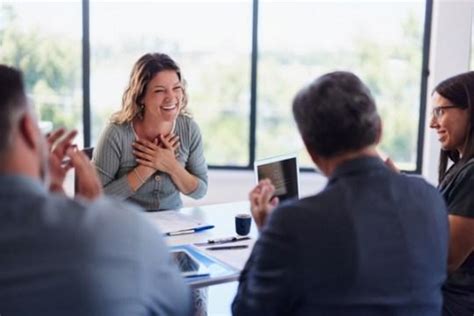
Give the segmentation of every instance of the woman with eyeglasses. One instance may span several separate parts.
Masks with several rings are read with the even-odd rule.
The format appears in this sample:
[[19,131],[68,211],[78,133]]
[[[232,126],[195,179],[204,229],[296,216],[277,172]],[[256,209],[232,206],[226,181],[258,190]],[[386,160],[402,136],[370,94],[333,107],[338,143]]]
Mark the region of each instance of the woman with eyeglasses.
[[[450,236],[448,262],[448,277],[443,287],[443,316],[474,316],[474,310],[474,154],[474,70],[446,79],[437,85],[432,95],[432,112],[430,127],[436,130],[441,145],[439,167],[439,183],[438,188],[446,203],[449,214]],[[388,167],[398,172],[398,169],[389,158],[384,161]]]
[[474,315],[474,175],[474,72],[470,71],[450,78],[438,84],[432,96],[433,109],[430,127],[436,130],[441,146],[439,168],[439,189],[445,200],[449,211],[450,237],[448,263],[448,278],[443,287],[444,300],[443,315],[455,316]]

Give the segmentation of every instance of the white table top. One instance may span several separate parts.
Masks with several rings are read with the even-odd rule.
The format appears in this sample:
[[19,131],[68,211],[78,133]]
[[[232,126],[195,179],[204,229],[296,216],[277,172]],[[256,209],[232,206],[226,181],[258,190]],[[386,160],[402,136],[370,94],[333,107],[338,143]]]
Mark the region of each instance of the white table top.
[[[179,210],[182,213],[215,226],[215,228],[191,234],[165,237],[165,240],[169,246],[205,242],[210,239],[222,238],[234,236],[237,236],[235,229],[235,215],[240,214],[250,214],[248,201],[235,202],[196,207],[186,208]],[[209,246],[196,246],[206,254],[219,260],[240,271],[242,270],[252,250],[254,243],[258,236],[258,232],[255,224],[252,219],[251,230],[249,235],[252,239],[242,241],[224,244],[222,245],[249,245],[249,247],[244,249],[218,250],[211,251],[204,249]],[[238,273],[230,278],[206,282],[205,286],[209,285],[234,281],[238,279]],[[149,217],[153,220],[156,213],[148,213]]]

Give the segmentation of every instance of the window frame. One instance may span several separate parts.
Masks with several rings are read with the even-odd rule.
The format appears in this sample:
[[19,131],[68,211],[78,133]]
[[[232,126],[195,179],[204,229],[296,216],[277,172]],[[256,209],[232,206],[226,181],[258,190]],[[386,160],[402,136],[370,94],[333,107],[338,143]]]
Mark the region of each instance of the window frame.
[[[250,89],[250,99],[249,149],[249,158],[247,166],[219,165],[209,165],[209,169],[222,170],[253,170],[253,165],[256,155],[257,105],[258,36],[259,0],[254,0],[251,2],[252,8],[251,52]],[[416,168],[413,170],[404,170],[403,172],[411,174],[421,174],[422,169],[425,126],[426,105],[428,78],[430,73],[429,66],[429,56],[431,40],[431,30],[433,6],[433,0],[425,0],[425,7],[424,26],[422,44],[422,55],[420,89],[420,106],[418,126],[416,160]],[[91,117],[90,94],[90,18],[89,4],[90,0],[82,0],[82,73],[83,95],[83,125],[84,147],[91,147]],[[315,169],[309,168],[300,168],[301,171],[308,171],[315,172]]]

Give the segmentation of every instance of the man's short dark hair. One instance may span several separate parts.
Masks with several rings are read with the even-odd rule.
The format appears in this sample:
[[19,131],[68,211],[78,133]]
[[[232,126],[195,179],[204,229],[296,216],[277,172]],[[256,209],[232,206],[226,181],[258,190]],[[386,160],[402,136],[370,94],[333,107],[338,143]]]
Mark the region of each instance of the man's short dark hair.
[[325,158],[331,158],[342,153],[358,150],[376,143],[380,132],[381,124],[380,118],[377,112],[375,103],[369,90],[359,78],[352,73],[339,71],[326,74],[318,78],[298,93],[293,102],[293,114],[303,140],[310,151]]
[[14,123],[18,113],[26,107],[27,101],[21,72],[14,68],[4,65],[0,65],[0,154],[3,154],[9,145]]

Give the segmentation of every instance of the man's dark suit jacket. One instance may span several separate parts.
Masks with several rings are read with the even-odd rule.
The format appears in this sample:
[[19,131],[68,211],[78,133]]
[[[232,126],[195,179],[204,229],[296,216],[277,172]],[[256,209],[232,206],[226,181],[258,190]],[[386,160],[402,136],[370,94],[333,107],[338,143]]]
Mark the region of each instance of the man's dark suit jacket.
[[323,191],[316,195],[297,201],[286,203],[275,209],[265,225],[241,276],[238,292],[231,309],[235,315],[358,315],[362,316],[381,315],[400,315],[427,316],[440,315],[442,301],[441,286],[446,277],[447,263],[448,220],[444,202],[437,190],[420,178],[395,173],[388,169],[379,158],[365,157],[346,162],[337,168]]

